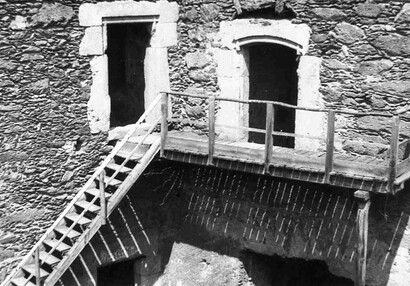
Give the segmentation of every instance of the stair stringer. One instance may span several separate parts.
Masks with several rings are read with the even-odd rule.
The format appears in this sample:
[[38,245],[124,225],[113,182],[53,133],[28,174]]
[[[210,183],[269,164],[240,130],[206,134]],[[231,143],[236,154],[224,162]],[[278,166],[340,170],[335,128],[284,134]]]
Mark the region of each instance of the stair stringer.
[[[90,225],[88,229],[80,236],[76,242],[51,274],[47,278],[44,283],[44,286],[53,286],[60,278],[78,256],[83,249],[102,226],[102,220],[100,216],[97,216]],[[150,148],[140,161],[139,165],[135,167],[124,181],[119,187],[115,193],[111,198],[107,206],[107,216],[109,216],[115,209],[125,196],[129,190],[141,175],[153,159],[160,149],[160,138],[154,143],[152,144]]]

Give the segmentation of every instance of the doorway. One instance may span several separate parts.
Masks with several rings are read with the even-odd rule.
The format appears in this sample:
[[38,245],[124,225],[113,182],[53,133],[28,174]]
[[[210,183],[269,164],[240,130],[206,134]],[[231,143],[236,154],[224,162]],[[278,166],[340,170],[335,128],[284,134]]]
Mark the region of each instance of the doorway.
[[119,262],[98,268],[97,273],[97,278],[98,286],[135,286],[134,277],[134,266],[135,260],[128,260],[126,261]]
[[145,89],[144,62],[147,48],[149,45],[151,37],[151,23],[128,23],[124,24],[107,24],[107,48],[106,52],[108,59],[108,88],[111,101],[110,126],[113,127],[122,126],[135,123],[143,113],[145,102],[144,97]]
[[[296,50],[277,44],[260,43],[247,46],[248,51],[249,89],[249,99],[262,100],[277,101],[294,105],[297,105],[297,95],[298,79],[297,75],[298,59]],[[295,133],[295,110],[276,106],[274,120],[274,130],[290,133]],[[249,104],[249,128],[265,129],[266,123],[266,104]],[[294,148],[295,144],[294,137],[273,136],[273,145],[283,147]],[[254,132],[249,132],[248,142],[253,142],[261,144],[265,143],[265,134]]]

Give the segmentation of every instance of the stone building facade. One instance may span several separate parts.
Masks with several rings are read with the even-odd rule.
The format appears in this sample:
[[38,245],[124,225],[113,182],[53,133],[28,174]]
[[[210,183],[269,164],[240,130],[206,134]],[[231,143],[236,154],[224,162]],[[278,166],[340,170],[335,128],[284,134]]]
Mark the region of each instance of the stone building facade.
[[[259,68],[248,60],[259,51],[251,48],[260,44],[263,54],[287,53],[285,62],[279,65],[285,75],[292,62],[296,63],[288,75],[293,78],[296,105],[312,107],[340,108],[349,110],[391,112],[410,104],[410,5],[404,1],[364,0],[298,0],[120,1],[82,1],[0,0],[0,282],[7,275],[53,221],[109,151],[110,127],[128,124],[120,118],[122,107],[115,107],[114,92],[123,95],[127,92],[113,86],[129,84],[126,74],[115,84],[108,84],[117,68],[109,63],[109,48],[122,41],[118,49],[142,48],[135,43],[125,44],[129,32],[145,42],[142,67],[130,67],[131,73],[143,69],[142,94],[137,104],[147,107],[161,89],[243,99],[253,98],[255,85],[270,88],[251,76],[250,70]],[[265,269],[255,255],[291,257],[324,261],[334,275],[354,280],[354,211],[356,207],[352,200],[352,190],[335,190],[330,187],[303,185],[297,183],[197,167],[193,168],[168,162],[153,164],[139,184],[150,190],[138,195],[132,193],[113,216],[111,225],[104,227],[60,281],[62,285],[96,285],[99,267],[118,261],[143,258],[140,270],[135,270],[144,285],[264,285],[271,278],[252,269]],[[410,278],[409,196],[406,189],[394,196],[376,195],[370,211],[368,285],[405,285]],[[369,116],[358,117],[340,116],[336,118],[336,149],[340,152],[386,158],[388,149],[390,122],[381,117]],[[324,137],[326,121],[322,116],[295,112],[293,132]],[[250,125],[251,110],[221,104],[216,120],[246,127]],[[181,103],[177,111],[187,118],[200,118],[208,111],[196,101]],[[221,128],[219,136],[242,141],[248,135]],[[402,119],[402,141],[409,138],[410,118],[406,114]],[[322,144],[295,140],[295,148],[321,149]],[[186,267],[185,260],[193,270],[191,274],[174,270]],[[134,24],[147,33],[141,35],[132,29]],[[247,206],[241,211],[234,212],[237,204]],[[118,24],[128,32],[113,29]],[[305,206],[302,191],[310,203]],[[283,48],[272,51],[267,45]],[[119,124],[111,119],[119,115]],[[189,253],[200,257],[194,261]],[[207,207],[212,200],[215,208]],[[256,277],[266,277],[259,282]]]

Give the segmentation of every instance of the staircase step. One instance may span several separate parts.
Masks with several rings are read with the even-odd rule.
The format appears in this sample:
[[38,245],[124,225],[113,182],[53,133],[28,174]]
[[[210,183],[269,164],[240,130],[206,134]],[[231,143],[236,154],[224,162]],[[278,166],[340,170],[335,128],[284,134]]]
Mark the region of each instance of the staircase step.
[[62,235],[67,234],[66,237],[68,237],[70,239],[74,239],[80,236],[81,234],[81,233],[74,230],[73,229],[69,231],[69,227],[68,227],[64,225],[62,225],[55,227],[54,230]]
[[86,208],[91,212],[95,212],[93,213],[100,211],[100,207],[89,202],[84,200],[82,200],[75,203],[75,205],[76,205],[82,208],[82,209],[86,209]]
[[44,251],[41,251],[40,254],[40,260],[45,263],[51,266],[57,265],[61,260],[55,257],[55,256]]
[[119,170],[119,172],[124,173],[129,173],[133,170],[132,169],[125,166],[121,167],[120,165],[114,163],[110,163],[105,167],[115,171],[117,171]]
[[[77,221],[77,224],[84,226],[85,226],[91,223],[91,220],[85,217],[80,217],[80,215],[76,213],[67,213],[65,217],[74,222],[75,221]],[[80,218],[79,220],[77,219]]]
[[43,243],[53,248],[55,247],[55,250],[60,251],[58,252],[63,253],[67,251],[72,247],[62,242],[58,243],[58,240],[56,239],[47,239],[43,241]]
[[[114,178],[114,179],[109,178],[111,177],[106,176],[104,180],[106,184],[109,180],[109,185],[112,186],[118,186],[123,182],[119,180]],[[99,180],[99,177],[96,179]]]
[[[91,189],[87,189],[85,192],[94,196],[95,198],[95,196],[100,197],[100,190],[96,188],[89,188]],[[108,199],[113,195],[107,192],[105,192],[105,198]]]
[[[36,265],[34,264],[30,264],[22,266],[23,270],[27,272],[35,277],[36,277]],[[42,279],[48,276],[49,276],[50,273],[41,268],[40,269],[40,279]]]
[[35,286],[37,285],[29,281],[24,277],[18,277],[20,278],[16,278],[11,280],[12,284],[16,285],[17,286]]
[[[116,155],[125,159],[126,158],[130,155],[133,150],[138,144],[129,142],[126,142],[122,148],[120,149]],[[151,147],[148,145],[143,144],[130,156],[130,160],[132,160],[136,161],[142,158],[149,149]]]

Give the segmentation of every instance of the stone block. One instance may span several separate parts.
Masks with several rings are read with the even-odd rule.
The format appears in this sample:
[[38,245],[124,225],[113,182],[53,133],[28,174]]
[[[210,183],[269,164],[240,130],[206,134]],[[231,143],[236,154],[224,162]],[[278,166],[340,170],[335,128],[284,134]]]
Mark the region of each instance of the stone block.
[[156,29],[155,33],[152,37],[150,42],[150,46],[153,47],[159,47],[157,48],[173,46],[177,44],[177,24],[175,23],[159,23],[155,25]]
[[107,69],[107,56],[97,56],[92,59],[90,63],[93,76],[93,81],[91,86],[90,95],[90,99],[88,103],[88,117],[90,128],[90,132],[93,134],[98,133],[102,131],[105,132],[109,130],[110,122],[110,117],[111,103],[110,98],[108,94]]
[[388,70],[393,67],[393,62],[389,60],[385,59],[381,59],[383,60],[378,60],[366,61],[360,64],[358,71],[360,73],[364,75],[376,75],[383,71]]
[[395,17],[395,21],[399,23],[410,23],[410,4],[406,3],[408,4],[404,4],[404,7],[403,5],[402,9],[399,14]]
[[342,20],[346,18],[346,14],[341,10],[336,8],[313,8],[312,11],[313,15],[319,18],[320,18],[331,21],[338,21]]
[[[299,80],[298,87],[298,100],[297,105],[299,106],[320,108],[324,106],[322,96],[319,92],[320,82],[320,73],[321,59],[313,56],[302,56],[299,62],[299,66],[297,72]],[[324,113],[303,111],[299,110],[296,113],[295,134],[301,134],[322,137],[325,133],[326,127]],[[315,151],[320,148],[321,144],[320,140],[314,140],[303,138],[296,138],[295,143],[295,148],[298,149]]]
[[103,50],[103,46],[102,27],[90,27],[85,30],[85,34],[80,44],[79,52],[81,56],[82,55],[86,56],[93,55],[101,55],[105,52]]
[[126,16],[130,17],[147,16],[159,16],[159,23],[175,23],[178,19],[179,8],[176,2],[170,3],[166,1],[161,1],[154,3],[146,1],[137,2],[133,1],[121,1],[119,2],[102,2],[95,4],[86,3],[81,5],[79,9],[79,21],[81,26],[98,26],[102,25],[102,17],[122,17]]
[[380,14],[382,10],[382,6],[378,4],[364,3],[359,3],[355,9],[357,15],[369,18],[377,18]]
[[202,52],[195,52],[193,53],[188,53],[185,57],[185,61],[189,69],[196,69],[203,68],[209,64],[209,61],[206,55]]
[[244,69],[240,67],[246,64],[244,62],[243,56],[239,54],[234,50],[218,50],[217,54],[216,55],[217,64],[218,64],[217,68],[217,72],[218,76],[229,77],[240,76],[244,76],[248,74],[242,74]]
[[219,12],[220,10],[219,6],[213,3],[209,3],[207,4],[203,4],[200,9],[200,15],[204,22],[211,22],[218,17]]
[[309,42],[310,32],[309,26],[305,24],[294,24],[287,20],[269,20],[265,19],[261,20],[240,19],[232,21],[220,23],[220,35],[222,47],[233,49],[237,49],[239,41],[250,39],[254,37],[258,37],[260,38],[265,37],[267,42],[271,42],[281,44],[283,44],[296,49],[303,54],[307,51]]
[[27,18],[19,15],[17,15],[13,21],[11,23],[9,27],[10,29],[15,30],[25,30],[28,26]]
[[52,3],[44,2],[38,13],[33,16],[32,19],[31,26],[37,26],[46,27],[52,25],[67,25],[70,19],[74,17],[75,13],[72,7],[68,6],[58,3]]
[[366,36],[365,35],[362,29],[354,25],[344,22],[336,25],[335,30],[337,40],[345,44],[351,44],[360,40],[364,38]]
[[410,37],[391,33],[393,34],[386,35],[382,35],[376,38],[372,43],[375,47],[391,55],[398,56],[406,56],[410,55]]

